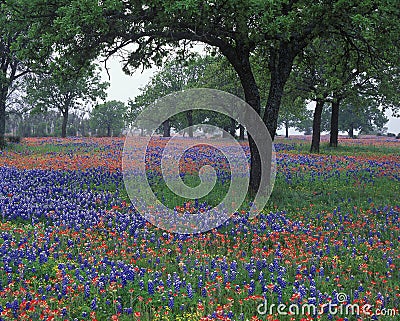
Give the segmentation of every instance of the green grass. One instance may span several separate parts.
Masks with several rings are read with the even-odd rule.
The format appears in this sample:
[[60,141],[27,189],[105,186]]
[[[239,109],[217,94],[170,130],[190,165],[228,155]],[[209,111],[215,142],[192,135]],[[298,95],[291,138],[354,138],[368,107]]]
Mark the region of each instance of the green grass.
[[393,204],[397,201],[400,194],[400,184],[392,184],[387,178],[376,178],[374,183],[362,183],[360,184],[353,179],[349,179],[347,185],[340,181],[340,178],[329,181],[302,182],[289,185],[285,183],[284,179],[278,176],[273,191],[265,209],[266,211],[283,210],[294,213],[298,210],[310,207],[310,203],[316,209],[331,209],[341,204],[348,204],[350,200],[352,205],[363,206],[369,203],[372,197],[375,205]]
[[[400,185],[385,177],[373,177],[373,181],[364,173],[357,173],[348,177],[342,172],[340,177],[316,178],[312,179],[311,172],[307,171],[302,177],[294,177],[290,183],[286,181],[283,172],[278,172],[272,194],[264,210],[267,212],[279,210],[284,210],[295,215],[296,211],[312,206],[316,209],[322,210],[335,208],[339,205],[345,206],[350,203],[359,206],[367,206],[373,197],[374,204],[393,204],[397,202],[400,194]],[[321,156],[331,155],[344,156],[374,156],[395,156],[400,154],[400,147],[390,147],[366,145],[356,146],[340,146],[335,149],[324,143],[321,147]],[[153,179],[148,182],[156,196],[163,204],[172,209],[177,206],[181,206],[186,202],[193,202],[193,200],[180,197],[170,190],[163,179]],[[225,197],[230,185],[217,180],[212,192],[202,198],[198,199],[199,203],[205,202],[211,206],[217,205]],[[183,181],[187,186],[194,187],[200,183],[198,175],[185,174]],[[300,153],[307,155],[309,146],[302,142],[296,144],[296,150],[287,152],[291,154]],[[116,191],[116,186],[90,186],[99,190],[107,190],[112,192]],[[121,198],[129,203],[129,197],[123,186],[119,190]],[[248,204],[252,198],[247,196],[239,210],[248,210]]]
[[[400,151],[400,140],[398,146],[373,145],[372,142],[370,145],[364,144],[340,144],[336,147],[330,147],[328,142],[321,142],[320,147],[320,153],[314,153],[312,154],[331,155],[335,155],[342,156],[346,155],[351,156],[372,156],[395,155],[399,155]],[[287,153],[295,153],[310,154],[310,148],[311,142],[305,141],[292,141],[295,146],[295,150],[290,151]],[[285,143],[285,141],[278,140],[279,143]]]
[[[356,177],[348,178],[344,184],[342,177],[323,180],[308,181],[311,176],[306,177],[307,179],[289,184],[286,182],[284,177],[278,173],[272,193],[264,210],[267,212],[279,210],[283,210],[294,213],[298,210],[310,207],[310,203],[316,209],[334,208],[341,204],[348,204],[351,200],[351,205],[364,206],[369,203],[372,197],[375,205],[393,204],[397,201],[400,194],[400,184],[396,184],[384,177],[376,177],[373,182],[361,181]],[[177,206],[182,206],[184,202],[194,201],[177,196],[171,191],[165,183],[161,183],[152,185],[154,191],[160,201],[171,209]],[[200,203],[205,202],[211,206],[215,206],[224,198],[230,185],[217,182],[212,192],[199,200]],[[197,176],[185,176],[185,183],[190,186],[197,180]],[[251,198],[247,197],[241,209],[245,210]],[[121,193],[126,201],[130,201],[124,189]]]
[[[162,180],[154,180],[150,181],[150,185],[153,191],[157,197],[163,204],[172,209],[177,206],[182,206],[184,202],[193,202],[193,200],[187,199],[180,196],[171,191],[167,184]],[[224,184],[221,180],[217,180],[215,185],[213,189],[210,193],[203,197],[198,199],[199,204],[205,202],[209,205],[213,207],[220,203],[222,201],[229,189],[230,184],[226,183]],[[198,175],[186,175],[183,179],[184,184],[190,187],[196,187],[200,184],[200,180]]]
[[46,143],[34,145],[29,145],[22,143],[8,143],[4,151],[10,151],[25,155],[30,155],[59,154],[64,154],[89,153],[95,153],[100,151],[99,147],[87,145],[83,145],[70,143],[65,144],[59,143],[50,143],[46,142]]

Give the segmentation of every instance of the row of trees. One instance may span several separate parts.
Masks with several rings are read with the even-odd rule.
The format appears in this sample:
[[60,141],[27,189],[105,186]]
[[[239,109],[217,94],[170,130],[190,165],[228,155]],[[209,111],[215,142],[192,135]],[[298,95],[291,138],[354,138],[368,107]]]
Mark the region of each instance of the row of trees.
[[[399,106],[398,97],[399,60],[400,8],[396,0],[359,0],[355,1],[327,0],[316,1],[294,0],[263,1],[259,0],[229,0],[220,2],[197,0],[163,1],[118,0],[102,1],[93,0],[48,2],[44,0],[16,0],[1,3],[0,25],[2,29],[0,104],[0,141],[4,135],[5,103],[11,87],[23,75],[38,67],[49,66],[51,61],[63,74],[74,75],[79,74],[93,61],[101,55],[106,58],[114,54],[120,54],[124,64],[123,69],[128,73],[139,67],[148,67],[154,64],[161,65],[174,49],[183,54],[195,43],[202,42],[226,58],[239,80],[245,100],[262,118],[273,139],[276,133],[280,109],[286,93],[291,93],[296,97],[305,95],[309,100],[315,101],[312,150],[318,151],[323,107],[325,103],[331,104],[331,143],[334,147],[337,143],[339,109],[344,100],[356,97],[357,92],[366,95],[367,99],[376,100],[381,106],[395,110]],[[250,188],[253,192],[258,190],[262,172],[259,152],[251,136],[249,140],[251,155]]]
[[127,108],[123,102],[113,100],[97,105],[89,112],[81,112],[73,110],[67,114],[63,113],[57,108],[53,108],[43,111],[39,111],[36,109],[28,109],[18,112],[14,110],[7,112],[6,119],[6,131],[15,137],[37,137],[56,136],[60,137],[73,136],[108,136],[108,137],[121,135],[126,126],[127,118]]
[[[68,72],[62,72],[54,67],[41,68],[29,70],[25,75],[21,76],[11,89],[5,102],[3,123],[7,118],[13,121],[12,128],[18,121],[24,123],[37,120],[57,117],[61,119],[60,126],[55,127],[60,129],[60,135],[64,138],[67,134],[69,115],[77,115],[87,112],[101,100],[106,98],[106,90],[109,84],[101,81],[99,73],[96,65],[92,64],[76,72],[66,69]],[[24,124],[25,128],[32,127],[32,132],[35,125]],[[52,120],[53,124],[60,121]],[[47,125],[46,133],[50,132]],[[40,117],[39,113],[46,113]],[[22,132],[27,133],[24,129]]]
[[[351,138],[355,138],[355,131],[357,131],[361,134],[366,134],[383,135],[387,129],[385,125],[389,120],[383,111],[377,107],[368,105],[360,106],[356,106],[349,103],[342,103],[340,107],[340,111],[338,119],[338,129],[342,132],[347,132],[347,135]],[[307,111],[307,114],[301,119],[296,121],[294,127],[298,130],[303,132],[309,135],[313,133],[313,118],[312,111]],[[331,127],[331,115],[332,111],[331,106],[326,105],[322,111],[321,120],[321,131],[329,132]]]
[[[166,63],[160,71],[156,73],[150,81],[142,90],[141,94],[129,103],[129,118],[131,123],[141,110],[165,95],[178,91],[193,88],[213,88],[226,91],[243,98],[244,94],[237,75],[223,56],[208,56],[193,55],[184,61],[176,59]],[[371,133],[381,133],[388,120],[382,108],[378,106],[376,102],[361,93],[357,92],[352,96],[348,96],[340,105],[338,117],[338,130],[347,132],[350,137],[354,137],[354,131],[359,131],[366,134]],[[291,90],[284,94],[278,120],[278,128],[285,128],[287,138],[289,134],[289,128],[295,128],[308,134],[312,134],[314,121],[312,111],[307,109],[307,104],[310,100],[298,90]],[[170,137],[171,126],[177,131],[194,124],[209,124],[217,126],[236,136],[237,129],[240,128],[239,138],[244,139],[244,129],[232,119],[223,115],[195,110],[174,116],[163,124],[163,136]],[[331,131],[332,107],[325,102],[320,121],[320,131]],[[289,79],[289,86],[294,86],[293,79]],[[192,136],[193,132],[189,131],[187,136]],[[262,77],[262,73],[256,76]],[[262,95],[261,100],[266,99]]]
[[[160,71],[155,74],[147,85],[141,89],[142,92],[133,100],[129,101],[129,118],[132,122],[141,110],[157,100],[157,99],[174,92],[194,88],[213,88],[223,90],[234,94],[243,98],[243,92],[240,84],[234,72],[229,66],[225,60],[220,57],[213,57],[209,55],[203,56],[193,54],[185,60],[178,58],[166,63]],[[188,127],[187,135],[193,138],[193,124],[205,124],[217,126],[234,135],[239,127],[240,129],[240,139],[244,139],[244,128],[240,126],[235,120],[218,113],[207,111],[195,110],[191,110],[184,113],[180,113],[169,119],[163,123],[162,130],[164,137],[170,137],[171,127],[178,131],[184,128]]]

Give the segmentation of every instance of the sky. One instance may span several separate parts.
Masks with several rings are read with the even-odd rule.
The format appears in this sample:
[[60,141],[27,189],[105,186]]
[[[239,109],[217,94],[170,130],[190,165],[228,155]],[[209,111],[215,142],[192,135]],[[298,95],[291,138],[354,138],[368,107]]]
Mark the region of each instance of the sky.
[[[122,65],[117,58],[111,57],[107,63],[107,66],[109,70],[110,80],[104,66],[102,69],[101,74],[103,81],[108,81],[110,85],[107,92],[108,94],[107,100],[117,100],[126,102],[130,99],[134,99],[141,92],[140,89],[146,85],[157,70],[156,68],[147,69],[143,71],[141,70],[136,71],[133,75],[129,76],[122,71]],[[389,110],[387,113],[389,120],[385,127],[388,127],[388,132],[395,133],[395,134],[400,133],[400,118],[391,117],[391,113]],[[291,129],[289,134],[302,134],[292,129]],[[279,129],[278,134],[282,135],[284,131]]]

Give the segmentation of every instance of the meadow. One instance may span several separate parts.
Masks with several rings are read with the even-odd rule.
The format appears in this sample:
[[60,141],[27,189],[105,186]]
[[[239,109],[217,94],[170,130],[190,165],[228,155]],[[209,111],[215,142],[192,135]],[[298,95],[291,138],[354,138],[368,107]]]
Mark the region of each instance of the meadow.
[[[384,137],[357,139],[341,139],[338,149],[332,149],[323,141],[320,155],[308,153],[309,141],[301,136],[293,139],[277,138],[275,144],[278,170],[274,189],[267,205],[260,215],[251,221],[245,206],[222,226],[206,233],[187,235],[169,233],[148,223],[136,212],[125,191],[121,169],[124,138],[32,138],[7,147],[0,155],[0,321],[17,320],[236,320],[399,320],[400,295],[400,140]],[[211,194],[200,200],[188,201],[173,195],[163,183],[157,166],[160,152],[161,139],[149,146],[148,173],[158,198],[177,211],[194,212],[206,209],[223,196],[229,182],[229,168],[218,153],[200,147],[196,157],[186,158],[181,164],[182,177],[190,186],[198,183],[197,171],[199,164],[211,164],[218,173],[217,185]],[[324,312],[299,315],[261,314],[256,309],[266,299],[269,304],[316,304]],[[351,315],[326,311],[328,303],[371,305],[370,313]],[[337,300],[339,292],[347,298],[342,302]],[[243,143],[244,150],[249,153],[247,145]]]

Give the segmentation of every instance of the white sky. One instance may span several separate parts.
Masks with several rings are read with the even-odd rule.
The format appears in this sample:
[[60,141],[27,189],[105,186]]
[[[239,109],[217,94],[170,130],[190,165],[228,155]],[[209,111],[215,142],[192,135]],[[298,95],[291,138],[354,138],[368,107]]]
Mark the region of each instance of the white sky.
[[[142,71],[141,69],[137,71],[131,76],[126,75],[122,70],[122,66],[118,60],[118,58],[110,58],[106,65],[109,67],[110,81],[105,68],[102,68],[101,74],[104,81],[108,81],[111,85],[108,89],[108,95],[107,100],[117,100],[126,102],[130,99],[134,99],[140,92],[140,88],[144,87],[148,82],[157,69],[153,68]],[[390,111],[386,113],[390,121],[384,126],[388,127],[388,132],[396,133],[400,133],[400,118],[391,117],[391,113]],[[290,129],[290,134],[300,134],[299,132],[295,132],[294,129]],[[279,130],[277,134],[283,134],[284,130]]]

